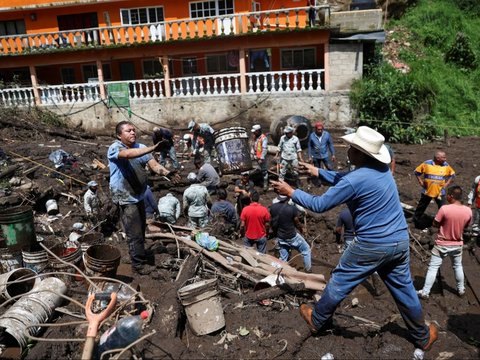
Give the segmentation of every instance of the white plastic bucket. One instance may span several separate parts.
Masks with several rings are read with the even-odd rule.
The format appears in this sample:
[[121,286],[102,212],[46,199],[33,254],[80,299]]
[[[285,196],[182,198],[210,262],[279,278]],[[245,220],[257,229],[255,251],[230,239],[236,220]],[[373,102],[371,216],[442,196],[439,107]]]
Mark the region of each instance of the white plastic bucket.
[[62,295],[66,294],[67,290],[66,286],[61,280],[51,277],[43,280],[29,293],[23,296],[2,315],[0,317],[0,327],[5,328],[4,341],[10,345],[15,345],[19,346],[23,349],[28,345],[26,332],[34,337],[39,331],[40,327],[30,327],[27,331],[27,327],[35,324],[47,322],[51,317],[56,307],[60,306],[63,300]]
[[41,251],[33,252],[22,251],[22,255],[24,267],[30,269],[34,271],[38,274],[44,271],[48,266],[49,262],[48,257],[48,253],[44,250]]
[[8,248],[2,248],[0,251],[0,272],[5,274],[15,269],[18,269],[23,267],[22,255],[21,251],[12,251]]
[[218,288],[217,279],[209,279],[185,286],[178,290],[178,296],[185,309],[189,325],[194,334],[198,336],[208,334],[217,331],[225,326],[225,321],[223,309],[219,295]]
[[46,202],[46,209],[48,214],[50,215],[54,215],[58,214],[58,206],[56,200],[52,199],[51,199]]

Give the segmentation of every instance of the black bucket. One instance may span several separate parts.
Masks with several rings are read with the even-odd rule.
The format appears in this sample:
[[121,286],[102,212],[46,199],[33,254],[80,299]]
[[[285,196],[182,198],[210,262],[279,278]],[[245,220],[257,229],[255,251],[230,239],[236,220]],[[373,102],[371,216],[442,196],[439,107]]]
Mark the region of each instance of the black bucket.
[[4,242],[4,244],[0,244],[1,247],[6,247],[10,250],[17,250],[19,251],[27,249],[36,242],[33,212],[32,208],[27,206],[10,208],[6,210],[0,211],[0,225],[1,229],[0,236],[0,242]]
[[250,170],[252,169],[252,162],[248,143],[249,135],[244,127],[231,127],[219,130],[214,133],[215,145],[222,174],[228,174],[237,173]]

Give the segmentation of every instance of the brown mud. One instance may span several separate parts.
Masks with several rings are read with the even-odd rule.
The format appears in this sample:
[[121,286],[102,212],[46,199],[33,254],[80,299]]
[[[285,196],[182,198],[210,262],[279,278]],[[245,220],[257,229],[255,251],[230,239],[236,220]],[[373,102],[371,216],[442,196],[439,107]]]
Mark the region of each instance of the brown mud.
[[[222,295],[226,324],[224,331],[200,337],[195,336],[187,326],[183,314],[172,314],[170,310],[180,308],[175,296],[169,296],[179,288],[175,282],[182,260],[177,259],[176,245],[168,245],[169,251],[155,254],[155,264],[159,268],[150,276],[133,276],[129,264],[122,262],[119,271],[122,279],[141,291],[146,298],[153,302],[156,310],[145,332],[157,331],[134,348],[136,356],[148,359],[235,358],[271,359],[278,358],[318,359],[328,352],[338,359],[396,358],[412,359],[414,349],[402,320],[391,296],[383,285],[376,292],[371,278],[359,286],[338,306],[333,329],[319,336],[310,336],[307,327],[298,312],[299,303],[315,301],[311,291],[292,293],[272,298],[263,305],[256,302],[243,302],[241,293],[248,294],[253,291],[251,284],[224,271],[219,271],[224,288]],[[466,297],[460,298],[456,295],[454,278],[449,259],[442,266],[437,281],[428,300],[422,300],[426,319],[437,323],[440,329],[438,341],[425,357],[435,359],[475,359],[479,357],[480,335],[480,317],[478,275],[480,268],[478,246],[474,244],[464,250],[464,262],[468,283]],[[1,147],[10,158],[10,163],[21,164],[20,174],[40,163],[52,168],[48,155],[56,149],[62,149],[77,158],[79,167],[67,173],[85,183],[94,178],[99,184],[99,192],[106,205],[105,213],[113,212],[112,207],[108,207],[108,170],[95,169],[91,165],[95,159],[107,165],[106,150],[114,137],[81,138],[81,133],[73,140],[39,131],[5,127],[0,130]],[[478,160],[472,153],[478,144],[479,138],[450,138],[448,146],[442,141],[421,145],[394,144],[397,165],[395,177],[402,203],[415,206],[421,191],[412,170],[424,160],[431,158],[436,149],[445,149],[447,160],[458,174],[455,181],[467,194],[472,182],[480,170]],[[66,177],[58,179],[53,172],[43,167],[27,175],[33,180],[36,196],[26,196],[21,201],[26,204],[41,193],[51,188],[63,214],[70,212],[68,217],[51,224],[55,232],[53,241],[67,237],[74,222],[84,221],[81,203],[59,194],[67,193],[82,197],[86,187]],[[306,240],[313,245],[313,271],[328,276],[340,257],[339,246],[335,242],[333,231],[340,207],[323,214],[308,214]],[[422,287],[429,260],[429,250],[435,235],[435,230],[419,231],[409,222],[412,237],[411,265],[412,275],[417,288]],[[81,356],[82,342],[37,342],[25,355],[26,359],[60,358],[75,359]],[[83,338],[86,331],[85,326],[69,326],[60,328],[53,327],[40,334],[44,339]],[[341,133],[334,133],[337,155],[337,168],[346,169],[346,148],[339,139]],[[128,259],[127,246],[117,231],[105,235],[109,242],[122,249],[123,259]],[[70,295],[82,303],[86,301],[87,288],[80,283],[71,288]],[[216,271],[203,263],[197,271],[197,277],[212,277]],[[309,191],[322,194],[327,186],[315,187],[304,179],[300,185]],[[229,199],[233,201],[233,182],[236,176],[224,176],[222,180],[228,183]],[[158,186],[158,179],[152,176],[156,199],[168,191]],[[276,194],[271,191],[261,196],[261,203],[269,205]],[[59,323],[77,320],[58,313],[53,321]],[[190,160],[182,160],[186,168],[181,173],[185,176],[193,167]],[[50,238],[48,229],[37,223],[37,229],[43,236]],[[302,268],[301,257],[296,256],[292,263],[298,270]],[[172,187],[169,191],[180,197],[183,187]],[[35,205],[37,217],[46,211],[41,205]],[[139,141],[150,145],[150,138],[145,134]],[[432,215],[437,211],[432,203],[426,212]],[[155,240],[147,240],[147,247],[156,248]],[[248,335],[240,335],[239,328],[248,329]],[[133,353],[127,352],[121,358],[131,358]],[[178,319],[180,326],[168,329]],[[273,254],[273,245],[270,241],[269,253]],[[36,162],[25,161],[24,156]],[[103,230],[119,230],[112,227]]]

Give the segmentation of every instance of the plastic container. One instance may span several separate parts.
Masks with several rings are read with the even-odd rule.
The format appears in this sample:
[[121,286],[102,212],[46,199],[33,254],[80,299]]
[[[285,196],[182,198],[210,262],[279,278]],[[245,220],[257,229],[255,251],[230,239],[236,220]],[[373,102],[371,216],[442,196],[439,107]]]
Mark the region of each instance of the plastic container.
[[16,250],[20,251],[28,248],[36,242],[36,237],[35,235],[33,211],[31,207],[25,206],[20,207],[16,207],[6,210],[0,211],[0,224],[1,228],[0,239],[0,246],[8,248],[15,251]]
[[[80,247],[76,248],[66,248],[64,244],[60,244],[55,246],[50,250],[62,260],[69,264],[64,264],[52,255],[48,254],[49,261],[51,269],[55,272],[61,272],[73,274],[76,274],[76,269],[70,264],[73,264],[77,266],[81,265],[82,256],[82,252]],[[70,275],[64,274],[59,274],[55,276],[60,279],[68,285],[72,284],[76,277]]]
[[217,331],[225,326],[225,321],[223,309],[219,295],[217,279],[209,279],[185,286],[178,290],[178,296],[185,309],[189,325],[194,334],[199,336],[211,333]]
[[22,251],[22,256],[24,267],[30,269],[34,271],[38,274],[43,272],[47,268],[49,263],[47,251],[42,249],[41,251],[37,251],[33,252],[29,251]]
[[222,174],[228,174],[246,171],[252,169],[252,162],[250,154],[250,149],[248,143],[249,135],[244,127],[231,127],[219,130],[214,133],[215,145],[220,167]]
[[53,199],[51,199],[46,202],[46,209],[48,214],[51,215],[55,215],[59,213],[57,201]]
[[120,263],[121,253],[119,249],[113,246],[101,244],[102,245],[93,245],[89,247],[83,255],[83,261],[86,274],[90,276],[111,277],[116,275],[117,269]]
[[110,350],[124,348],[139,338],[142,332],[144,321],[149,315],[147,311],[143,311],[140,315],[125,317],[121,319],[112,327],[102,334],[99,340],[98,348],[97,350],[99,358],[103,352]]
[[81,245],[82,252],[85,252],[89,247],[93,245],[97,245],[103,242],[104,237],[102,233],[98,232],[91,232],[80,237],[78,240]]
[[35,336],[42,329],[39,327],[30,327],[27,331],[27,327],[34,324],[45,323],[50,319],[56,307],[60,306],[63,300],[61,295],[65,295],[67,291],[65,284],[60,279],[53,278],[46,278],[37,285],[32,292],[23,296],[4,313],[0,317],[0,327],[5,328],[2,343],[8,346],[26,348],[28,341],[27,334]]

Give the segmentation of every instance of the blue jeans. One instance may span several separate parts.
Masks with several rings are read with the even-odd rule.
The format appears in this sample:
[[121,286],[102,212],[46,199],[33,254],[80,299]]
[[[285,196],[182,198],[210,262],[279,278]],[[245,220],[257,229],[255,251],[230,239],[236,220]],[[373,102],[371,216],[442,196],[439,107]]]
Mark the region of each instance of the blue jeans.
[[280,260],[284,261],[288,261],[289,255],[289,251],[291,248],[295,249],[301,253],[303,257],[304,265],[304,269],[307,271],[311,269],[311,251],[310,247],[303,237],[298,232],[294,237],[290,239],[284,239],[278,238],[278,244],[280,247],[279,254],[280,252]]
[[168,150],[164,150],[160,151],[160,164],[164,166],[165,166],[166,162],[166,159],[167,155],[169,156],[172,162],[172,165],[174,169],[178,169],[179,168],[179,164],[177,160],[176,153],[174,146],[171,146]]
[[443,262],[443,258],[447,257],[447,256],[451,258],[453,268],[456,281],[457,292],[465,292],[464,276],[462,262],[462,258],[463,246],[437,246],[436,244],[432,250],[432,255],[427,272],[424,286],[422,290],[423,294],[428,295],[435,281],[438,270]]
[[347,248],[341,257],[337,266],[334,270],[320,300],[316,303],[312,316],[313,323],[319,329],[332,317],[335,310],[342,300],[359,284],[376,271],[384,282],[394,299],[402,317],[417,347],[423,347],[429,340],[429,330],[425,324],[422,308],[411,278],[409,256],[409,240],[394,243],[382,244],[362,242],[355,239]]
[[328,158],[319,159],[321,158],[313,158],[313,165],[318,168],[322,168],[322,163],[324,164],[327,170],[332,170],[333,168],[333,164],[331,160],[327,157]]
[[248,239],[246,236],[245,238],[244,236],[243,241],[244,246],[249,247],[253,247],[253,245],[256,245],[258,252],[265,254],[266,252],[266,247],[267,241],[266,237],[264,237],[254,240]]

